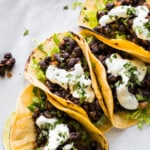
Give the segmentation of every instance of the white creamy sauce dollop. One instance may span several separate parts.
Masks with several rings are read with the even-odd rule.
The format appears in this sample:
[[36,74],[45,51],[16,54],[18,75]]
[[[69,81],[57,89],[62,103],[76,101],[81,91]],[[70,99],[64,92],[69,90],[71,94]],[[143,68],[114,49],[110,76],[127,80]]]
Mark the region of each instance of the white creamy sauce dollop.
[[[68,140],[70,135],[69,134],[69,129],[66,124],[60,123],[62,124],[58,124],[57,121],[59,121],[55,118],[48,118],[50,119],[43,117],[45,116],[39,116],[41,117],[37,118],[36,123],[40,129],[41,127],[41,126],[47,123],[53,126],[53,127],[49,129],[49,135],[48,135],[49,137],[47,145],[44,148],[44,150],[56,150],[57,148]],[[68,146],[65,146],[69,148],[69,144]],[[63,149],[66,150],[68,149]]]
[[135,7],[129,6],[117,6],[115,7],[109,11],[107,15],[102,16],[99,21],[99,24],[102,26],[104,26],[115,21],[116,19],[123,18],[128,18],[131,16],[128,13],[128,11],[133,10],[136,15],[137,16],[133,19],[133,23],[132,28],[135,33],[136,33],[137,37],[144,40],[149,40],[150,42],[150,33],[149,29],[145,27],[145,23],[148,23],[149,21],[149,20],[145,18],[148,14],[149,12],[149,8],[148,10],[147,6],[139,6]]
[[67,90],[67,88],[69,88],[72,95],[76,98],[85,98],[84,101],[91,103],[94,101],[95,97],[94,91],[93,90],[91,86],[92,86],[92,83],[90,79],[87,79],[84,73],[84,71],[80,63],[76,64],[75,63],[74,70],[72,71],[67,71],[63,69],[61,69],[55,66],[56,65],[51,65],[47,68],[46,72],[46,76],[51,82],[59,85],[63,88]]
[[127,85],[130,79],[128,75],[127,68],[124,66],[127,64],[129,64],[137,68],[136,69],[134,72],[134,73],[137,77],[140,83],[144,78],[146,74],[147,70],[147,69],[146,65],[142,62],[138,60],[134,59],[135,60],[123,59],[119,54],[115,53],[108,58],[107,58],[105,62],[108,70],[106,71],[116,77],[117,76],[121,76],[122,80],[122,81],[117,87],[116,85],[116,90],[117,98],[121,106],[127,109],[132,110],[137,109],[138,107],[138,101],[134,95],[128,91],[128,89]]

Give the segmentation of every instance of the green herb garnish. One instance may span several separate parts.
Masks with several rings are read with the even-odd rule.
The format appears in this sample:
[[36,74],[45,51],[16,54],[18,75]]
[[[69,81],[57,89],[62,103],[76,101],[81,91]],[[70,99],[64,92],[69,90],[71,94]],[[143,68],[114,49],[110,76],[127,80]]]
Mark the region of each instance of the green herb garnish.
[[26,29],[23,34],[25,36],[27,36],[29,34],[29,30],[27,29]]
[[68,5],[67,5],[63,7],[64,10],[68,10]]
[[132,8],[127,8],[127,15],[132,16],[136,16],[136,10],[133,6]]

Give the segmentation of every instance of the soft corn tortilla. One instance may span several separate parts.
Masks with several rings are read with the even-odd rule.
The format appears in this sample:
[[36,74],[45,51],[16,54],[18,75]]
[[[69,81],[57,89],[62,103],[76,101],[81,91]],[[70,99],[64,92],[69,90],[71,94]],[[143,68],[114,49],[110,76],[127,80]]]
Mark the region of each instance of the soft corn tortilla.
[[[89,31],[90,32],[100,40],[106,44],[119,50],[122,50],[131,54],[139,58],[145,62],[146,62],[150,63],[150,52],[142,47],[128,40],[120,39],[110,39],[106,38],[101,34],[94,31],[93,28],[90,27],[89,23],[84,21],[84,17],[85,17],[83,12],[81,11],[79,19],[79,23],[78,23],[81,28]],[[83,5],[83,10],[87,10],[91,11],[96,12],[98,10],[96,6],[96,2],[103,3],[104,0],[86,0],[84,4]],[[146,0],[146,2],[150,7],[150,1],[148,0]],[[95,17],[96,17],[96,13],[95,12]]]
[[[14,121],[9,121],[6,125],[5,129],[7,129],[8,130],[4,130],[4,135],[10,135],[5,137],[3,142],[6,150],[35,150],[36,134],[33,120],[32,119],[32,114],[27,107],[31,104],[32,104],[32,100],[33,96],[34,96],[32,91],[34,87],[32,85],[28,85],[21,94],[18,100],[16,110],[14,118],[13,116],[12,119]],[[83,126],[89,133],[91,136],[91,138],[99,142],[104,150],[108,150],[108,143],[107,141],[103,135],[100,130],[99,130],[85,118],[81,117],[83,116],[67,108],[64,108],[61,104],[57,102],[48,95],[48,98],[55,107],[66,113],[71,117],[75,119],[80,122]]]
[[[127,115],[126,112],[122,111],[115,113],[114,112],[114,108],[113,95],[110,87],[107,81],[106,71],[103,65],[92,53],[89,48],[89,55],[92,62],[93,64],[94,62],[95,66],[93,69],[98,80],[99,84],[101,88],[102,94],[104,98],[106,104],[110,119],[111,120],[114,127],[119,128],[126,128],[136,124],[136,122],[135,120],[127,119]],[[84,30],[80,32],[81,35],[86,36],[95,36],[97,39],[98,35],[90,34],[92,33],[85,30]]]
[[[88,118],[87,114],[84,109],[83,109],[77,105],[72,102],[68,100],[66,100],[54,94],[50,91],[49,90],[45,84],[39,80],[38,81],[36,69],[32,67],[32,63],[31,59],[34,58],[38,61],[41,59],[44,59],[45,55],[37,48],[35,48],[31,54],[26,64],[25,68],[25,72],[24,74],[26,79],[28,80],[34,85],[40,88],[44,91],[46,92],[57,101],[63,105],[63,106],[79,113],[83,116],[87,118]],[[71,32],[72,36],[72,37],[77,43],[81,49],[86,60],[88,64],[89,68],[89,70],[92,82],[92,87],[99,102],[100,106],[103,110],[105,115],[108,116],[108,112],[105,106],[105,104],[102,98],[102,96],[98,86],[97,81],[94,74],[92,70],[92,66],[89,58],[87,48],[88,50],[88,45],[83,39],[81,36]],[[45,41],[43,43],[44,47],[44,51],[48,52],[53,48],[54,44],[53,40],[52,42],[52,36]],[[110,128],[112,126],[109,121],[104,124],[105,125],[98,127],[104,132]],[[62,40],[66,33],[59,33],[58,35]]]

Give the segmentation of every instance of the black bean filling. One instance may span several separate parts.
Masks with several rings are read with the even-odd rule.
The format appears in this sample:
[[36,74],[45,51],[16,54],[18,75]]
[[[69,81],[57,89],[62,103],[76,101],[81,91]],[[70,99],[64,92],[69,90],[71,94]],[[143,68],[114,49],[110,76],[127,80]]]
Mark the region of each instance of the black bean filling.
[[[69,144],[73,142],[74,143],[74,147],[78,149],[79,150],[86,150],[84,149],[91,150],[102,150],[101,146],[99,145],[97,141],[91,140],[90,139],[88,136],[89,136],[87,132],[83,130],[82,126],[77,122],[71,118],[66,114],[65,113],[58,110],[47,100],[46,95],[42,92],[40,90],[41,94],[39,99],[40,103],[34,102],[29,106],[29,108],[33,113],[33,118],[34,122],[36,122],[36,119],[41,115],[45,116],[47,118],[57,118],[60,122],[61,123],[67,124],[69,131],[70,136],[68,140],[63,144],[56,149],[58,150],[62,150],[64,145]],[[35,123],[35,127],[37,135],[36,138],[36,143],[35,147],[43,147],[47,144],[48,140],[48,129],[46,126],[42,128],[42,129],[37,126],[36,123]],[[38,91],[38,95],[39,97],[39,93]]]
[[[132,57],[124,52],[118,51],[115,49],[103,43],[102,42],[95,39],[93,39],[89,44],[90,48],[92,52],[101,62],[105,67],[105,68],[107,72],[107,68],[105,62],[105,61],[111,54],[116,53],[117,53],[123,57],[123,58],[132,59]],[[135,95],[141,95],[143,97],[147,97],[145,98],[150,99],[150,72],[149,74],[147,70],[147,73],[144,79],[140,85],[136,83],[134,83],[134,79],[132,79],[128,80],[132,82],[135,84],[131,86],[128,86],[128,90]],[[126,111],[125,110],[119,103],[117,99],[116,93],[116,89],[115,84],[117,84],[117,82],[121,82],[122,80],[120,76],[118,76],[116,77],[108,73],[107,74],[107,80],[112,90],[114,101],[114,111],[116,112],[122,110]],[[140,101],[142,102],[138,102],[142,105],[145,103],[146,106],[148,103],[146,105],[145,101]]]
[[15,64],[16,60],[15,59],[10,52],[8,52],[4,54],[4,58],[1,60],[0,61],[0,76],[2,77],[6,76],[5,75],[6,70],[9,71],[12,69]]
[[[40,61],[39,64],[41,68],[41,69],[45,71],[50,64],[56,64],[58,68],[62,68],[68,71],[72,70],[74,69],[74,65],[78,63],[79,62],[81,62],[84,72],[89,72],[88,66],[80,48],[77,44],[76,41],[70,38],[64,38],[60,45],[59,46],[60,52],[59,54],[55,54],[50,58],[51,57],[46,57],[45,59]],[[86,111],[91,121],[95,123],[100,119],[103,114],[103,112],[96,98],[95,99],[93,103],[89,103],[82,101],[78,98],[73,97],[70,93],[69,87],[67,90],[66,90],[59,86],[59,85],[52,83],[47,79],[45,83],[51,92],[67,100],[67,99],[80,106]],[[89,74],[88,77],[89,78],[90,78]]]
[[[133,15],[131,15],[131,17],[126,19],[122,18],[118,19],[115,21],[102,27],[99,25],[94,28],[94,32],[95,31],[104,35],[105,37],[110,38],[116,38],[118,36],[122,37],[137,44],[141,46],[146,50],[150,51],[150,41],[146,40],[139,39],[136,35],[134,31],[132,29],[133,20],[135,16]],[[128,5],[135,6],[144,5],[145,1],[146,0],[120,0],[122,1],[118,1],[118,3],[108,3],[106,6],[106,10],[105,12],[101,11],[98,11],[97,14],[97,19],[99,20],[102,16],[107,14],[114,6],[115,8],[115,4],[120,5]],[[149,19],[150,22],[150,12],[147,17],[145,17]]]

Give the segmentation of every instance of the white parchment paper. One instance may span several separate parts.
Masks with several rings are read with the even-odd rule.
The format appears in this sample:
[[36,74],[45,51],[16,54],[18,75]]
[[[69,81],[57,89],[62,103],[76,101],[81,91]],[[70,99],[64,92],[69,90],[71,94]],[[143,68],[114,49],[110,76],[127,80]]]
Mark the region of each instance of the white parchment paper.
[[[39,42],[45,39],[55,32],[61,32],[70,30],[75,31],[79,31],[79,28],[77,27],[79,12],[80,9],[72,10],[71,6],[74,0],[0,0],[0,59],[2,58],[4,53],[10,51],[16,59],[16,64],[13,70],[13,76],[10,78],[0,78],[0,139],[0,150],[3,150],[2,139],[2,133],[5,121],[9,116],[11,112],[15,111],[15,107],[17,99],[21,91],[28,82],[24,80],[23,74],[25,61],[27,60],[28,56],[34,47],[38,45]],[[110,150],[150,150],[150,127],[144,127],[141,131],[136,127],[132,127],[125,130],[121,130],[113,129],[109,132],[106,135],[108,139],[109,143]],[[29,35],[23,36],[25,29],[29,29]],[[63,8],[66,4],[69,8],[68,10],[64,10]]]

